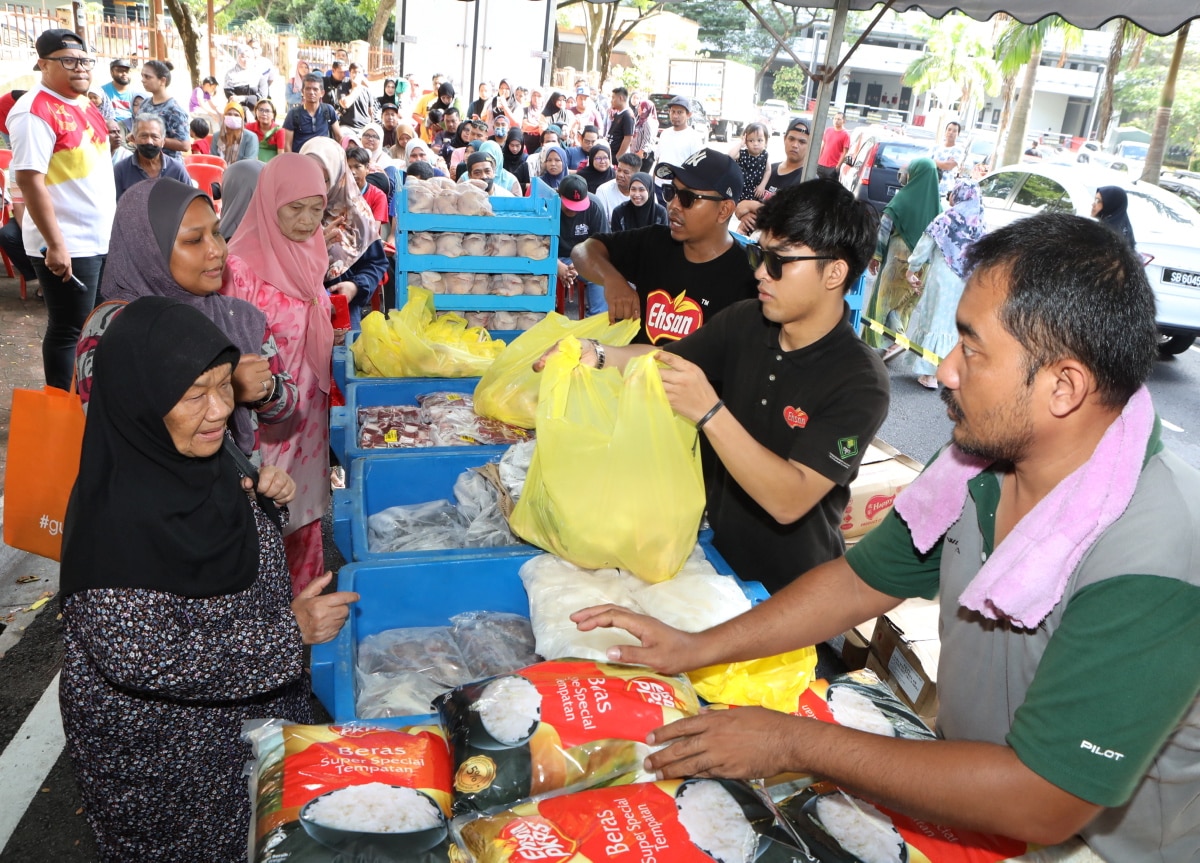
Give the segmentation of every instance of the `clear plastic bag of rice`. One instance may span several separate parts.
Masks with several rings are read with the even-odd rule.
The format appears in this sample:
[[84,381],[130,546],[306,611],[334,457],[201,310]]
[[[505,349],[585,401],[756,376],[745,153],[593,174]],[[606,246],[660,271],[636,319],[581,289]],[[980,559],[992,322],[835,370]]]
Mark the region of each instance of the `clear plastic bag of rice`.
[[450,792],[450,756],[443,731],[435,725],[385,729],[360,722],[345,726],[293,725],[276,719],[247,722],[242,732],[254,751],[250,782],[251,799],[255,802],[251,841],[253,863],[325,863],[329,861],[420,861],[424,863],[446,863],[460,857],[449,838]]
[[821,782],[810,786],[781,802],[779,808],[793,830],[819,860],[831,863],[907,863],[918,860],[934,863],[995,863],[1028,859],[1024,855],[1032,849],[1026,843],[1005,837],[927,823],[901,814],[853,795],[830,783]]
[[515,863],[534,860],[557,860],[572,863],[607,860],[656,861],[675,863],[788,863],[811,860],[769,801],[747,784],[729,780],[671,780],[627,786],[599,788],[523,802],[507,810],[477,818],[457,817],[452,824],[456,844],[480,863]]
[[656,674],[644,668],[574,660],[537,663],[515,672],[458,687],[435,701],[451,743],[455,764],[453,809],[457,813],[484,812],[504,807],[527,797],[556,791],[577,789],[618,781],[648,781],[641,764],[651,750],[643,741],[651,730],[699,711],[698,700],[686,678]]
[[451,618],[451,633],[464,658],[476,679],[508,673],[536,663],[538,658],[534,650],[534,639],[529,619],[515,613],[475,611],[459,614]]

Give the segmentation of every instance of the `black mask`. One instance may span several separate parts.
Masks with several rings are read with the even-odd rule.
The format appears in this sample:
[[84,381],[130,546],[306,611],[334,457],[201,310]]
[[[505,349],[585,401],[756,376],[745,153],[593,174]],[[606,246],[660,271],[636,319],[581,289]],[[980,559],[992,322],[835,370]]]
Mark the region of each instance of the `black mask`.
[[138,144],[136,148],[139,155],[145,159],[152,160],[160,156],[163,150],[160,145],[148,144]]

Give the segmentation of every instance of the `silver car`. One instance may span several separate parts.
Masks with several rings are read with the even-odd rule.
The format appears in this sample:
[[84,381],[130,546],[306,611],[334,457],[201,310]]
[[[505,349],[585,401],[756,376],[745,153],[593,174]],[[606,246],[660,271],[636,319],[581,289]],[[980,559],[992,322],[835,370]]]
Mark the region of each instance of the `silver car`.
[[1042,212],[1068,212],[1089,218],[1097,188],[1104,186],[1120,186],[1128,195],[1128,214],[1149,281],[1155,293],[1162,354],[1178,354],[1188,349],[1200,334],[1200,253],[1196,238],[1200,236],[1200,215],[1174,194],[1121,173],[1089,165],[1025,164],[998,168],[979,181],[987,228],[996,229],[1023,217]]

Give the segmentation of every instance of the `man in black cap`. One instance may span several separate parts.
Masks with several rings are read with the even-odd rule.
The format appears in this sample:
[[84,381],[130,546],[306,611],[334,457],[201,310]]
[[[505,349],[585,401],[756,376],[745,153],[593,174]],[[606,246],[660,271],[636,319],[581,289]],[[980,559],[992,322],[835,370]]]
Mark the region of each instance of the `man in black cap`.
[[755,197],[738,203],[736,214],[739,219],[739,231],[747,235],[752,234],[756,226],[757,213],[764,203],[780,191],[798,184],[803,181],[804,166],[807,159],[811,132],[808,121],[797,117],[789,124],[784,137],[785,159],[781,162],[773,164],[763,177],[755,191]]
[[[690,126],[691,116],[690,102],[686,97],[675,96],[668,102],[667,109],[670,126],[661,130],[655,148],[656,159],[661,163],[673,165],[680,165],[691,156],[705,147],[705,138]],[[660,178],[655,178],[661,201],[661,191],[666,182]]]
[[140,93],[130,82],[131,61],[126,58],[117,58],[110,62],[110,73],[111,81],[103,85],[102,90],[111,103],[115,118],[127,134],[132,128],[132,102]]
[[13,146],[11,169],[25,198],[26,208],[21,227],[24,245],[43,290],[49,318],[42,346],[46,384],[67,390],[71,382],[75,349],[82,325],[94,307],[101,270],[107,253],[116,199],[108,132],[104,118],[87,97],[95,60],[80,37],[71,30],[53,29],[41,33],[36,43],[41,81],[18,101],[7,119]]
[[609,229],[608,215],[601,201],[587,189],[584,179],[576,175],[569,175],[561,181],[558,190],[561,205],[560,218],[558,280],[570,287],[578,286],[582,313],[586,315],[597,314],[607,310],[603,286],[580,277],[572,262],[572,252],[580,244],[594,236],[606,233]]
[[468,179],[485,190],[491,197],[513,197],[513,193],[502,187],[495,182],[497,167],[491,155],[483,152],[474,151],[466,159],[466,172]]
[[693,333],[720,310],[736,302],[756,296],[756,279],[743,251],[730,236],[727,226],[743,187],[742,169],[726,154],[714,149],[703,149],[677,165],[660,163],[655,174],[666,186],[668,226],[654,225],[625,232],[601,234],[577,246],[571,256],[577,271],[585,279],[603,286],[611,320],[641,317],[643,327],[634,341],[661,346]]

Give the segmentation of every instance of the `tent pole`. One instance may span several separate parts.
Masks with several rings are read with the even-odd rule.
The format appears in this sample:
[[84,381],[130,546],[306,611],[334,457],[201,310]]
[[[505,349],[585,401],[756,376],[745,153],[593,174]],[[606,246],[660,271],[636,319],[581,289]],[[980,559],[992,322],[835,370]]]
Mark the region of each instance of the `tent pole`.
[[841,46],[844,38],[846,21],[849,9],[849,0],[837,0],[834,16],[830,32],[825,62],[818,80],[817,101],[812,120],[812,130],[809,149],[803,176],[807,179],[814,179],[818,176],[816,170],[821,148],[821,142],[832,94],[832,86],[841,67],[838,61]]

